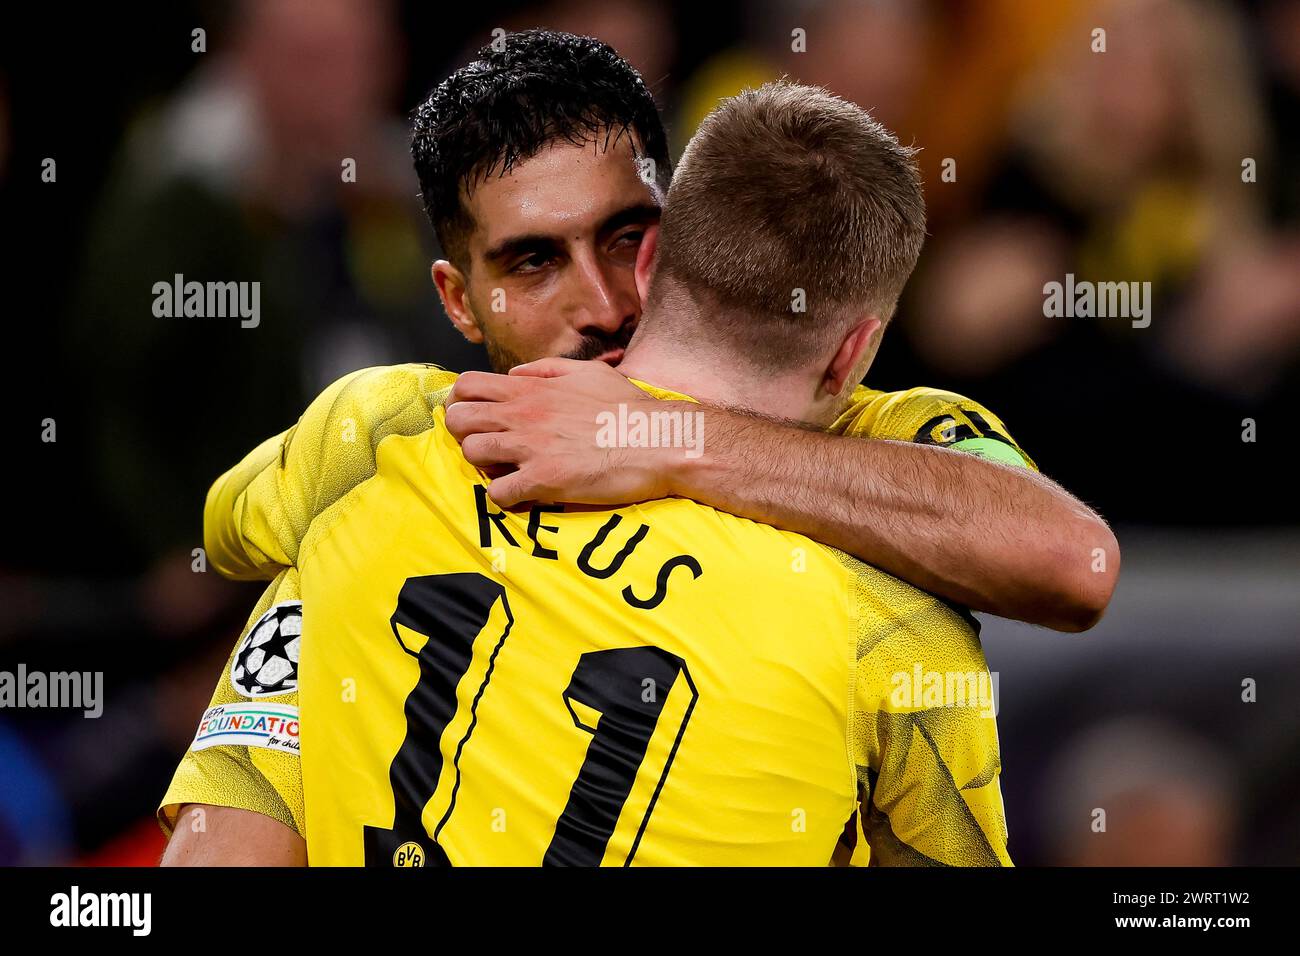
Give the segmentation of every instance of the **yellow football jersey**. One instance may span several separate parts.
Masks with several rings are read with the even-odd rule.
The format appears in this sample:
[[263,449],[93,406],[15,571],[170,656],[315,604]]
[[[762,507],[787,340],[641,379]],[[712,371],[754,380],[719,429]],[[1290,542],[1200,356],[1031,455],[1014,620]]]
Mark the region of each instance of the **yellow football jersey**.
[[[295,562],[302,572],[303,642],[300,683],[307,840],[312,863],[826,863],[862,797],[873,862],[1006,863],[996,732],[988,699],[961,702],[919,693],[938,674],[988,684],[979,642],[961,615],[899,581],[806,539],[678,499],[611,510],[537,509],[528,514],[501,513],[486,499],[484,481],[438,422],[450,376],[429,366],[360,372],[326,392],[291,433],[263,447],[215,487],[209,499],[209,556],[220,569],[249,577]],[[1001,427],[986,411],[946,394],[910,417],[878,393],[836,425],[849,434],[893,427],[885,436],[909,440],[941,413],[988,433]],[[189,753],[166,802],[228,802],[191,783],[220,746]],[[214,507],[238,518],[212,534]],[[962,441],[946,423],[932,440]]]
[[1037,466],[1013,439],[1001,419],[978,403],[955,393],[929,388],[914,388],[898,392],[879,392],[860,385],[853,393],[849,406],[828,429],[830,433],[862,438],[905,441],[946,447],[1005,464],[1037,470]]
[[[410,364],[361,370],[345,376],[323,392],[295,426],[263,442],[211,486],[204,509],[204,537],[209,563],[226,577],[242,580],[268,580],[292,564],[308,525],[320,511],[375,468],[375,449],[385,437],[427,427],[415,396],[430,396],[433,404],[443,399],[458,375],[429,364]],[[1037,469],[996,415],[978,403],[954,393],[924,387],[886,393],[858,385],[846,409],[827,431],[850,437],[939,445],[1014,465]],[[289,469],[305,469],[320,476],[308,499],[280,480]]]
[[[178,825],[178,812],[184,804],[207,804],[243,809],[269,816],[300,833],[305,832],[298,746],[298,708],[296,674],[290,671],[280,675],[276,685],[247,682],[241,669],[250,656],[276,638],[289,639],[300,634],[301,604],[297,570],[289,567],[278,574],[257,603],[223,671],[210,702],[201,719],[194,739],[181,761],[158,810],[158,818],[167,835]],[[296,666],[296,655],[291,649],[284,658]]]

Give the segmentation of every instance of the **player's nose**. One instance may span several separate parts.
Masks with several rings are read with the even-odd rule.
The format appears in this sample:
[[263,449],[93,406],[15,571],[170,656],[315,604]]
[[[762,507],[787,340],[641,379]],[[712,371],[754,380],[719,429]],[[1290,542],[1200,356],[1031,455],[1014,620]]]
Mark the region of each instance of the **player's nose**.
[[580,331],[589,332],[596,331],[610,336],[627,325],[636,323],[640,313],[640,303],[632,270],[616,265],[592,262],[582,270],[583,278],[579,292],[579,305],[576,311],[577,325]]

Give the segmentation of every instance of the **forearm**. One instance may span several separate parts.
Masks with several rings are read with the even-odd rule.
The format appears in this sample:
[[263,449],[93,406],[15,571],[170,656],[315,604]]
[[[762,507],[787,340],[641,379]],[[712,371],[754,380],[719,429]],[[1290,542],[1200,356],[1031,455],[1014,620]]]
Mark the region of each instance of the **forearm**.
[[1097,515],[1052,482],[1028,470],[1000,465],[958,452],[919,444],[846,438],[799,430],[727,410],[707,410],[704,452],[698,459],[678,458],[670,480],[674,493],[805,535],[842,550],[940,596],[978,610],[1067,631],[1083,630],[1095,623],[1108,602],[1118,568],[1118,549],[1113,535]]
[[306,866],[306,844],[302,837],[288,826],[270,817],[250,811],[230,807],[187,805],[179,814],[176,828],[160,862],[160,866],[268,866],[289,867]]

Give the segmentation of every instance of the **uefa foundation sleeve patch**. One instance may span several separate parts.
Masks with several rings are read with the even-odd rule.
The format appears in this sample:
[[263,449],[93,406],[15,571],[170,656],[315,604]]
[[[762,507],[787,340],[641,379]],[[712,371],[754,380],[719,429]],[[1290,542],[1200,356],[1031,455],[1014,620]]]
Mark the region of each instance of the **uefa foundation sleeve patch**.
[[298,708],[290,705],[261,703],[236,703],[210,707],[203,716],[190,749],[196,751],[215,746],[239,746],[258,747],[296,754],[300,753]]

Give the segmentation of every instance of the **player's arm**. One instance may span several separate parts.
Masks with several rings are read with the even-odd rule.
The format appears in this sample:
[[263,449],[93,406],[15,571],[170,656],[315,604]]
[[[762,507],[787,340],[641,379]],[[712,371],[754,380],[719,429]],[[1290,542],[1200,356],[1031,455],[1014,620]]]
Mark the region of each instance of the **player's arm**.
[[1011,866],[1000,780],[1001,770],[994,688],[974,627],[955,611],[926,595],[892,596],[861,614],[867,633],[859,636],[860,657],[849,734],[858,775],[862,830],[870,849],[869,865],[904,866]]
[[[296,831],[275,819],[256,812],[225,806],[184,805],[180,809],[177,825],[161,860],[160,866],[265,866],[298,867],[306,865],[306,842]],[[190,825],[200,820],[202,827]]]
[[[945,402],[930,397],[920,414],[889,405],[850,412],[842,436],[809,431],[724,409],[706,408],[701,455],[692,458],[677,448],[606,448],[596,442],[598,416],[622,405],[650,414],[675,409],[698,411],[701,406],[657,401],[602,364],[544,360],[508,377],[470,373],[453,388],[447,421],[471,463],[516,465],[516,470],[493,481],[488,493],[502,506],[533,500],[602,504],[678,495],[805,535],[849,553],[929,591],[971,608],[1066,631],[1084,631],[1099,620],[1113,592],[1119,566],[1118,542],[1104,521],[1092,510],[1035,470],[990,414],[956,396]],[[956,450],[916,441],[943,432],[952,417],[954,429],[973,428],[964,407],[985,422],[989,430],[952,443]],[[895,439],[860,442],[852,437]]]
[[704,451],[700,458],[665,457],[670,491],[736,514],[801,533],[854,555],[928,591],[969,608],[1069,632],[1086,631],[1099,621],[1111,598],[1119,568],[1118,541],[1097,513],[1052,481],[1027,467],[1010,444],[998,459],[904,439],[869,440],[802,430],[728,410],[706,410]]
[[[292,638],[299,636],[301,616],[297,571],[290,568],[277,576],[259,600],[222,673],[193,740],[179,764],[158,809],[158,821],[170,838],[162,865],[293,865],[305,862],[305,820],[297,728],[296,648]],[[254,659],[247,651],[263,649]]]
[[359,370],[335,382],[313,401],[295,426],[257,446],[245,459],[217,479],[207,494],[204,510],[204,540],[210,564],[227,577],[250,580],[273,578],[283,568],[295,565],[301,543],[314,517],[374,471],[377,445],[387,434],[416,432],[431,422],[431,404],[454,382],[455,374],[429,365],[407,365]]
[[[295,429],[291,428],[262,442],[234,467],[220,476],[211,486],[205,499],[203,525],[205,550],[213,567],[224,576],[239,580],[255,580],[274,576],[282,566],[270,560],[255,560],[251,558],[241,538],[244,522],[236,509],[243,500],[244,493],[258,476],[275,468],[280,461]],[[269,512],[279,504],[277,499],[262,506]]]

